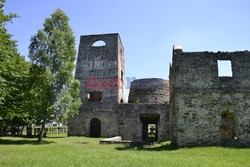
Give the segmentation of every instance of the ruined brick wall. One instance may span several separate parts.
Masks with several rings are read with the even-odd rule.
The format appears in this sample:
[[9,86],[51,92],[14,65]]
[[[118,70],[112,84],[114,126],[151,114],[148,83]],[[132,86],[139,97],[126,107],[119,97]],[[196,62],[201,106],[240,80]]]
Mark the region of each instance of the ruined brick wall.
[[[171,99],[170,103],[171,113],[171,126],[172,142],[180,146],[203,145],[221,145],[225,144],[239,146],[250,146],[250,73],[250,53],[246,51],[244,52],[219,52],[215,53],[211,52],[184,52],[179,48],[174,48],[172,65],[170,69],[170,95]],[[232,65],[232,77],[218,77],[218,60],[230,60]],[[236,124],[225,124],[229,118],[225,119],[223,115],[226,114],[234,116],[230,119]]]
[[146,79],[140,79],[132,81],[131,84],[128,103],[150,103],[165,104],[169,102],[169,84],[168,80],[166,80],[158,78],[150,78]]

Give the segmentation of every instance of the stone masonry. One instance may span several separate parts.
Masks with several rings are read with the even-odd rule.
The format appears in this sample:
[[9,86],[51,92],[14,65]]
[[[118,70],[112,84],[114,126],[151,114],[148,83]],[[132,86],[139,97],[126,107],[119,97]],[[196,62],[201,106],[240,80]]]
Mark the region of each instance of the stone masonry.
[[[213,145],[242,146],[250,146],[250,52],[219,52],[215,53],[211,52],[183,52],[180,47],[174,47],[172,65],[170,68],[170,90],[171,120],[172,142],[180,146]],[[227,61],[231,62],[232,76],[225,77],[221,76],[218,76],[218,61]]]
[[148,79],[141,79],[135,80],[131,82],[129,97],[128,102],[131,103],[141,102],[142,103],[156,103],[160,104],[169,103],[169,82],[166,80],[161,79],[157,78],[152,78]]
[[[170,129],[169,108],[167,104],[165,104],[169,95],[169,88],[168,81],[160,79],[145,79],[143,84],[146,87],[140,90],[136,87],[131,91],[135,93],[129,96],[132,97],[138,95],[138,92],[147,92],[147,97],[142,98],[141,96],[137,97],[141,101],[137,104],[125,104],[125,91],[124,80],[125,76],[124,57],[124,51],[119,34],[104,34],[100,35],[93,35],[81,36],[75,76],[81,83],[80,96],[84,105],[79,109],[79,113],[69,120],[69,127],[68,136],[75,136],[106,137],[121,136],[123,140],[141,141],[162,141],[170,139]],[[93,45],[98,41],[102,41],[105,45],[99,46]],[[149,137],[149,126],[154,127],[152,131],[151,137]],[[151,87],[153,84],[158,85],[158,87]],[[151,100],[149,99],[154,96],[155,100]],[[132,82],[134,83],[140,82],[137,80]]]
[[[169,140],[180,147],[188,146],[207,145],[250,146],[250,52],[246,51],[240,52],[183,52],[181,46],[174,46],[172,63],[170,69],[169,81],[157,78],[140,79],[132,81],[129,96],[128,103],[125,103],[125,82],[124,49],[119,34],[103,34],[99,35],[91,35],[81,36],[80,42],[75,76],[81,83],[80,97],[81,97],[83,104],[79,110],[79,114],[69,120],[69,125],[68,136],[108,137],[121,136],[123,140],[150,142]],[[218,61],[231,62],[232,76],[219,76],[218,71]],[[96,47],[95,43],[102,41],[102,45]]]

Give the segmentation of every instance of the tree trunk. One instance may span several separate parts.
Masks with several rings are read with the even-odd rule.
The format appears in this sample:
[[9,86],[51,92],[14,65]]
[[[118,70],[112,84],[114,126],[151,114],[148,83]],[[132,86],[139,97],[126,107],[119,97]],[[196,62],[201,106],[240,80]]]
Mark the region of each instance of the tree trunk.
[[24,126],[23,125],[20,131],[20,136],[24,136],[23,135]]
[[27,135],[26,133],[27,137],[32,137],[32,125],[27,125]]
[[20,136],[20,128],[19,124],[17,124],[16,129],[16,135],[19,136]]
[[13,122],[11,125],[11,136],[14,136],[16,131],[15,128],[15,126]]
[[45,131],[45,121],[42,122],[42,127],[38,136],[38,143],[42,143],[42,141]]
[[6,124],[3,128],[3,133],[2,131],[3,136],[6,136],[7,134],[7,126]]

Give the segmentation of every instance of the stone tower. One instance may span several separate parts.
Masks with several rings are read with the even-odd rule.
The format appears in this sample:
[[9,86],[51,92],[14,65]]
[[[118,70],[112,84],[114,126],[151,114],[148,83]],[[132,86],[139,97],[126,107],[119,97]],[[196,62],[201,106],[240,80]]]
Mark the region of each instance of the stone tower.
[[81,36],[80,41],[75,76],[81,83],[80,95],[83,105],[80,109],[79,114],[72,118],[69,122],[69,135],[81,135],[95,137],[106,137],[113,136],[118,134],[117,123],[117,104],[125,102],[125,87],[123,81],[125,77],[124,58],[124,49],[119,34],[115,34],[111,34],[91,35]]
[[102,35],[93,35],[81,36],[75,76],[81,83],[81,91],[80,95],[82,100],[85,105],[90,102],[113,103],[118,103],[125,100],[125,93],[124,88],[120,79],[124,79],[124,50],[120,39],[119,34],[104,34]]

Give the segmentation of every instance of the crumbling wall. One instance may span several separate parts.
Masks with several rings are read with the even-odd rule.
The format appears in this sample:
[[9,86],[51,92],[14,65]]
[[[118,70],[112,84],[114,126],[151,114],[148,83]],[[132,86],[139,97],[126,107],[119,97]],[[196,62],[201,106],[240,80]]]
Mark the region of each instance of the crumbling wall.
[[[174,48],[173,55],[170,78],[171,104],[171,116],[172,142],[180,146],[203,145],[221,145],[250,146],[250,132],[249,128],[250,120],[250,53],[246,51],[244,52],[219,52],[215,53],[211,52],[184,52],[179,48]],[[226,112],[235,114],[236,125],[235,129],[236,135],[232,136],[231,140],[223,140],[223,123],[222,114]],[[230,60],[232,64],[232,77],[219,77],[218,74],[217,60]]]
[[68,125],[69,128],[68,133],[69,136],[90,136],[90,123],[93,118],[98,118],[101,122],[101,136],[99,137],[110,137],[117,136],[118,134],[118,117],[117,108],[101,109],[101,106],[89,107],[91,106],[87,106],[80,108],[79,114],[74,116],[74,118],[71,118]]
[[118,134],[123,137],[121,138],[124,140],[142,140],[142,121],[140,118],[141,115],[159,115],[159,119],[157,123],[158,127],[158,141],[163,141],[170,140],[170,129],[169,106],[165,104],[134,104],[130,103],[132,104],[119,104],[118,107],[118,111],[119,115],[118,120]]
[[[229,93],[213,92],[198,92],[189,91],[185,92],[177,93],[176,98],[176,103],[177,109],[176,113],[177,117],[177,142],[179,146],[202,145],[236,145],[234,146],[243,145],[249,145],[249,133],[250,103],[249,99],[250,97],[250,93],[245,94],[236,92],[238,93],[233,92]],[[222,120],[222,114],[226,112],[235,114],[236,124],[236,132],[235,136],[231,136],[231,140],[223,140],[223,132],[221,132]]]

